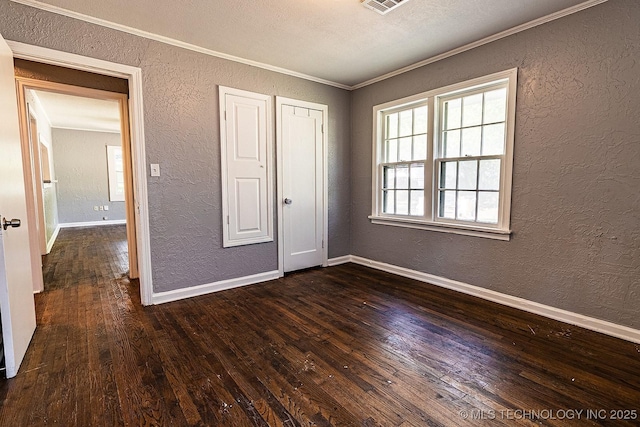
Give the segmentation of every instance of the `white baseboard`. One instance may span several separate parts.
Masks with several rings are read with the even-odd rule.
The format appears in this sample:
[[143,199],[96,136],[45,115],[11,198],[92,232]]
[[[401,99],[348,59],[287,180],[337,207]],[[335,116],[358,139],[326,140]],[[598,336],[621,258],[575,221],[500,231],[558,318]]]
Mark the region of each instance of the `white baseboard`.
[[179,300],[203,295],[215,292],[277,279],[280,277],[278,270],[232,279],[225,280],[212,283],[189,287],[170,291],[154,293],[152,295],[152,304],[160,304]]
[[46,248],[46,253],[48,254],[50,253],[53,246],[61,228],[60,224],[58,224],[55,229],[51,237],[47,243]]
[[126,220],[113,220],[93,221],[83,222],[61,223],[57,226],[60,228],[64,228],[85,227],[96,226],[111,225],[115,225],[126,224]]
[[351,255],[347,255],[345,256],[344,256],[333,258],[328,259],[328,266],[334,266],[351,262],[353,257]]
[[[550,306],[527,300],[465,283],[426,273],[351,255],[330,260],[330,265],[332,260],[339,260],[338,263],[351,262],[431,284],[477,297],[504,305],[584,328],[636,343],[640,343],[640,330],[598,319]],[[347,257],[350,261],[343,261]]]

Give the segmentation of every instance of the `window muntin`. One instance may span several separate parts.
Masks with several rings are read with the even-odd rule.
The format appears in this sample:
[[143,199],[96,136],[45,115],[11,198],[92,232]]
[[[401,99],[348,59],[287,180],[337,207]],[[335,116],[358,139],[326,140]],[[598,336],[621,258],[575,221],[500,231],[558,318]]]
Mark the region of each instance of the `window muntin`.
[[380,224],[398,225],[498,238],[508,240],[515,109],[515,97],[517,68],[374,107],[374,177],[372,222]]
[[382,213],[396,215],[424,216],[424,173],[427,154],[428,109],[424,102],[419,104],[383,113],[384,130],[382,161],[380,166],[382,181]]
[[507,82],[500,83],[453,95],[438,97],[439,110],[441,119],[435,168],[438,177],[436,220],[476,223],[495,226],[499,223],[501,179],[507,127]]

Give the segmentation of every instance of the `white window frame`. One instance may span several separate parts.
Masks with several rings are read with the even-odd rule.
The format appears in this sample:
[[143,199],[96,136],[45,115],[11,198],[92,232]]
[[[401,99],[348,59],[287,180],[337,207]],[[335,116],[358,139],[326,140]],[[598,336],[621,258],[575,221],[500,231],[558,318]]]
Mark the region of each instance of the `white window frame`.
[[[514,139],[517,83],[517,67],[500,72],[425,92],[397,100],[374,106],[373,111],[372,197],[372,214],[369,218],[373,224],[388,225],[489,238],[500,240],[511,240],[510,220]],[[439,218],[436,211],[437,207],[438,188],[437,171],[439,138],[441,131],[439,112],[443,100],[452,96],[470,93],[499,83],[504,83],[507,89],[505,149],[501,164],[498,221],[496,225]],[[424,217],[384,213],[382,203],[383,176],[381,167],[383,160],[384,124],[383,118],[386,113],[413,107],[426,103],[428,108],[427,157],[425,161],[425,173],[424,192],[425,206]]]
[[118,191],[118,175],[121,175],[124,182],[124,158],[122,158],[122,163],[123,171],[118,171],[116,167],[116,155],[119,151],[120,156],[123,157],[123,151],[121,146],[109,146],[107,146],[107,162],[108,176],[109,198],[110,202],[124,202],[125,198],[126,184],[122,191]]

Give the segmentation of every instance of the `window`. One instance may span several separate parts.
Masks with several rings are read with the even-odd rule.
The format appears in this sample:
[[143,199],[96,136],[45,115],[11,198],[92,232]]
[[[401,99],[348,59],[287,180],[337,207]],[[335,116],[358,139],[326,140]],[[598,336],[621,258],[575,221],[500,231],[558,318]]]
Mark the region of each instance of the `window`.
[[517,70],[514,69],[384,104],[374,107],[374,130],[373,211],[370,217],[373,223],[419,228],[508,240],[510,233],[509,225],[516,82]]
[[118,146],[107,146],[107,160],[108,172],[109,194],[109,201],[125,201],[125,195],[124,169],[122,147]]

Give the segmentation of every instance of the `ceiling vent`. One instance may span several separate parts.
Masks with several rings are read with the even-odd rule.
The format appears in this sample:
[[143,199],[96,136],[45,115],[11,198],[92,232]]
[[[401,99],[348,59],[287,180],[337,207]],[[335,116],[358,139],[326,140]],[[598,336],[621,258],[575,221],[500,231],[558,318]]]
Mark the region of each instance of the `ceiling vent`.
[[410,0],[362,0],[362,4],[366,7],[379,13],[383,15],[403,4]]

